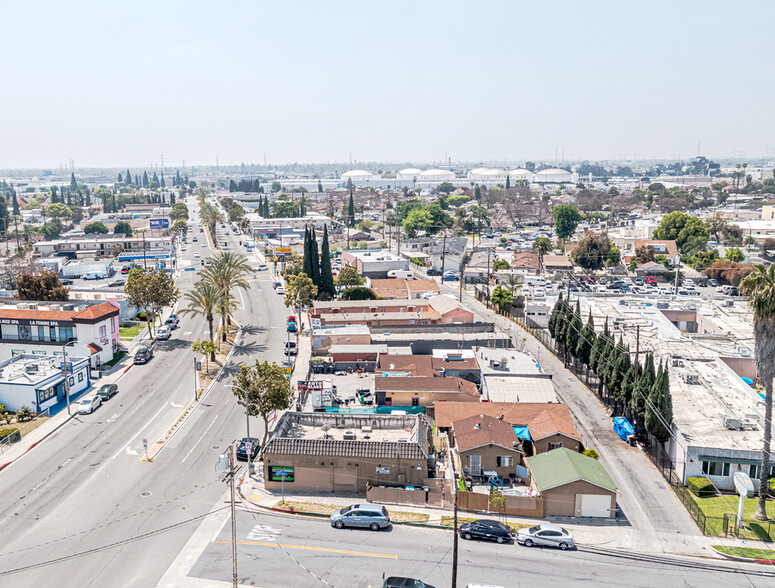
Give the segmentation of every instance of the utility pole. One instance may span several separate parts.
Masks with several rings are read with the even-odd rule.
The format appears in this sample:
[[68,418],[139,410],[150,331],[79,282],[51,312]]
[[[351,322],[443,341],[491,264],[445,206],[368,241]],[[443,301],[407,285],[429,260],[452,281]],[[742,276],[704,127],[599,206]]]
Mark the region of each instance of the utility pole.
[[194,361],[194,401],[198,401],[198,396],[197,375],[197,361],[196,354],[193,359]]
[[635,361],[638,362],[639,356],[639,337],[640,325],[636,325],[636,344]]
[[441,265],[442,277],[442,281],[443,281],[445,266],[445,262],[446,240],[446,228],[444,231],[442,247]]
[[488,305],[490,300],[490,275],[491,249],[489,246],[487,250],[488,254],[487,273],[486,277],[487,293],[487,299]]
[[457,489],[457,475],[455,469],[454,457],[448,451],[451,467],[453,474],[453,529],[453,555],[451,583],[451,588],[457,588],[458,547],[458,518]]
[[235,507],[235,488],[234,483],[236,475],[234,467],[234,446],[230,445],[228,450],[229,452],[229,471],[231,499],[231,516],[232,538],[233,575],[233,588],[238,588],[238,583],[237,578],[238,574],[237,569],[237,553],[236,530]]
[[145,271],[146,267],[146,245],[145,232],[144,230],[142,235],[143,239],[143,268]]

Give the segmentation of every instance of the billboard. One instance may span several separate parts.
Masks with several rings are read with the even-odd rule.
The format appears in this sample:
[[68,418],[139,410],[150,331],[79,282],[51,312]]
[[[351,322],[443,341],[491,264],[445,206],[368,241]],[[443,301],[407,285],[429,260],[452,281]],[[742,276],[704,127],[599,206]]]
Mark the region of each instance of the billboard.
[[171,226],[168,218],[164,218],[162,219],[150,219],[149,224],[150,229],[167,229]]
[[275,253],[278,254],[291,254],[292,250],[290,247],[279,247],[275,249]]

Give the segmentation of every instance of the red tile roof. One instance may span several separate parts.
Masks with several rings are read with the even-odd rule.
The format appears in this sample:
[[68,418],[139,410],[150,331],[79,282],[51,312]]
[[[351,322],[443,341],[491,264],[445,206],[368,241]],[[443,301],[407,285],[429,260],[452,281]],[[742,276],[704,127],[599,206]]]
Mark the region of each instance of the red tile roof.
[[119,312],[118,308],[107,302],[103,302],[103,303],[89,307],[79,312],[73,314],[73,320],[76,322],[91,322],[107,318],[113,316],[118,316]]
[[64,311],[32,310],[14,309],[0,309],[0,318],[5,319],[27,319],[44,320],[67,321],[72,321],[74,312]]
[[92,343],[91,343],[87,345],[87,346],[93,354],[101,352],[103,349],[99,345]]

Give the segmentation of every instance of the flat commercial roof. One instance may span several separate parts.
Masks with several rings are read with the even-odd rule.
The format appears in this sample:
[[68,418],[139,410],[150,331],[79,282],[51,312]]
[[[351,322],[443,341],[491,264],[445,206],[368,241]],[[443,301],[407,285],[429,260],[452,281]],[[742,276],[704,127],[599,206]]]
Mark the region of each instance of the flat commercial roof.
[[487,400],[494,402],[517,402],[540,403],[558,403],[559,400],[550,377],[520,377],[484,375],[483,378],[485,383],[483,387],[487,392]]

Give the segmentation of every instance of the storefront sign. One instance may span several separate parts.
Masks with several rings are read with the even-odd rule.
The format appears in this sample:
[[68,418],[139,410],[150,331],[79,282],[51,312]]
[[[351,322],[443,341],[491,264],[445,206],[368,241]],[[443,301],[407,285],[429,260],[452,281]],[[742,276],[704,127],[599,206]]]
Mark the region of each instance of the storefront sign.
[[386,474],[386,475],[390,474],[390,468],[388,467],[383,467],[377,466],[376,469],[376,473],[379,474]]
[[170,227],[170,223],[169,219],[166,218],[162,219],[150,219],[149,224],[149,229],[167,229]]
[[286,466],[270,466],[269,471],[269,481],[278,482],[284,481],[287,482],[294,482],[294,468]]
[[292,250],[292,248],[288,247],[280,247],[275,249],[275,253],[278,254],[291,254]]
[[304,391],[323,390],[323,381],[317,380],[310,381],[299,381],[297,385],[299,392]]
[[73,326],[76,324],[71,321],[45,320],[35,319],[24,319],[0,318],[0,324],[13,325],[47,326]]

